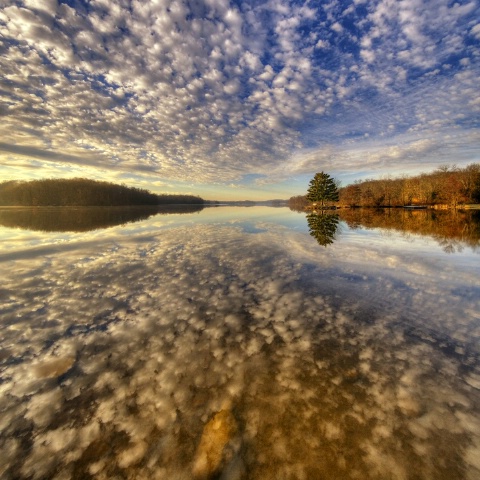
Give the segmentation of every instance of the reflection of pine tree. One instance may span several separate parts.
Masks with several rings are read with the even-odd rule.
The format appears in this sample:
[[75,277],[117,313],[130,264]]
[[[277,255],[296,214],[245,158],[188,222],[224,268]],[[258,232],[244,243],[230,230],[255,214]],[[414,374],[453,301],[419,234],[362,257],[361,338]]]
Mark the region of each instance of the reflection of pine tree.
[[320,245],[325,246],[332,244],[335,240],[335,236],[338,228],[339,216],[336,214],[313,213],[306,216],[310,231],[310,235],[314,237]]

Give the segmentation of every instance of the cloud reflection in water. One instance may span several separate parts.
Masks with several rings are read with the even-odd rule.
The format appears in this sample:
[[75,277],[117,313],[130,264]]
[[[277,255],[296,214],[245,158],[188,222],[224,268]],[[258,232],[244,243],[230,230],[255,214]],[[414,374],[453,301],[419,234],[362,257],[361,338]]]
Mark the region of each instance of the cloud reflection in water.
[[480,376],[478,362],[479,312],[477,296],[454,296],[455,291],[473,291],[475,268],[442,273],[448,265],[438,259],[406,258],[363,244],[361,248],[347,238],[324,250],[310,236],[262,221],[258,232],[250,235],[239,225],[201,223],[137,235],[83,244],[51,254],[2,262],[1,269],[13,273],[3,276],[2,295],[1,406],[2,478],[193,478],[265,479],[292,478],[413,478],[478,478],[480,474]]

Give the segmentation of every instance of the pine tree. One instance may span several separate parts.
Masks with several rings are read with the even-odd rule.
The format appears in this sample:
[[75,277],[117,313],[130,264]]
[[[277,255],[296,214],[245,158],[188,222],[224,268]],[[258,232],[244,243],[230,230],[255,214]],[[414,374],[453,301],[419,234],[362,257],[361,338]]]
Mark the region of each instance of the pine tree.
[[339,197],[337,186],[333,178],[329,175],[323,172],[316,174],[312,180],[310,181],[308,191],[306,197],[310,202],[320,203],[321,207],[325,206],[327,202],[334,202],[338,201]]

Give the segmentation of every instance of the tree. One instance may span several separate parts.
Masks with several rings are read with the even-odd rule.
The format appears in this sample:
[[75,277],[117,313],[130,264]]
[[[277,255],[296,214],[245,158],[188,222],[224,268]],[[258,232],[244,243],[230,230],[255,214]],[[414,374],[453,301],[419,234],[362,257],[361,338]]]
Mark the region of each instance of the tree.
[[12,181],[0,183],[0,205],[49,206],[117,206],[140,205],[156,205],[179,204],[200,205],[204,203],[200,197],[188,195],[155,194],[143,189],[101,181],[90,180],[83,178],[75,178],[71,179],[47,179],[28,181]]
[[339,195],[337,185],[334,179],[329,175],[323,172],[321,172],[316,174],[312,180],[310,181],[308,191],[306,197],[310,202],[320,203],[321,207],[324,207],[329,202],[335,202],[339,200]]
[[[368,179],[339,189],[339,197],[341,205],[370,207],[387,206],[422,205],[443,205],[454,208],[464,203],[480,203],[480,164],[475,163],[462,168],[452,165],[444,165],[432,172],[409,177],[405,176],[398,178]],[[360,202],[358,196],[362,197]]]
[[291,210],[303,212],[308,204],[309,203],[305,196],[303,194],[302,196],[298,195],[300,196],[295,196],[290,198],[289,201],[289,207]]
[[351,207],[356,207],[360,205],[362,192],[360,186],[357,184],[353,184],[346,187],[340,191],[340,201],[345,204]]

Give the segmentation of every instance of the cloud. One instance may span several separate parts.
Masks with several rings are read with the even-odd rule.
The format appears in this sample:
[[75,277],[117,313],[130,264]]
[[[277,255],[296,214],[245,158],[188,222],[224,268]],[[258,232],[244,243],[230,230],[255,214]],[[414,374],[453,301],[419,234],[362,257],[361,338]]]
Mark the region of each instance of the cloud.
[[316,43],[315,47],[321,49],[325,49],[329,47],[329,42],[325,40],[321,39]]
[[478,39],[480,39],[480,24],[476,24],[471,30],[471,34],[475,36]]
[[337,33],[342,33],[344,29],[343,29],[342,25],[338,22],[335,22],[331,27],[331,29],[335,31]]
[[[364,112],[383,110],[402,117],[402,129],[417,129],[415,115],[405,110],[404,99],[411,107],[420,102],[425,113],[423,137],[429,138],[437,118],[435,96],[448,81],[462,94],[441,99],[456,111],[462,110],[463,120],[452,115],[445,130],[476,128],[467,122],[475,119],[477,92],[464,86],[478,76],[476,8],[475,2],[451,5],[446,1],[380,1],[347,5],[335,1],[318,9],[286,1],[235,4],[213,1],[196,5],[174,0],[167,3],[133,1],[130,7],[120,2],[94,1],[86,8],[81,2],[59,3],[54,0],[39,2],[10,0],[0,11],[3,122],[0,134],[11,146],[43,149],[42,159],[54,161],[63,154],[67,164],[82,150],[89,166],[91,157],[99,169],[114,168],[122,173],[148,171],[153,177],[170,181],[233,182],[250,173],[278,176],[278,172],[301,150],[323,142],[316,134],[319,125],[336,125],[329,143],[342,150],[345,146],[345,137],[335,132],[344,129],[343,112],[350,110],[356,113],[350,118],[373,139],[382,138],[383,127],[365,129]],[[9,150],[9,161],[24,161]]]

